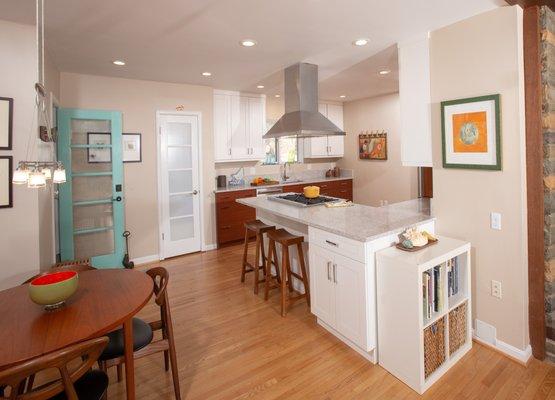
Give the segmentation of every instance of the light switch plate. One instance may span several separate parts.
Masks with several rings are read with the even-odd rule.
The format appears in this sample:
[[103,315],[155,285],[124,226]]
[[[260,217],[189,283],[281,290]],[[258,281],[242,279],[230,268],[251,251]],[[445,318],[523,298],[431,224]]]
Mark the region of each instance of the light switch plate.
[[490,224],[491,228],[497,230],[501,230],[501,225],[502,227],[501,220],[501,214],[496,212],[492,212],[490,215]]

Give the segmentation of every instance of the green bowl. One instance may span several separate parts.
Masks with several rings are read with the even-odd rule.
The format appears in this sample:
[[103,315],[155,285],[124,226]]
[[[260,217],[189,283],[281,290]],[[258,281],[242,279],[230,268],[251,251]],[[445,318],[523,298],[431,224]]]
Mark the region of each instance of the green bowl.
[[41,275],[31,281],[29,285],[29,295],[32,301],[40,305],[44,306],[46,310],[52,310],[64,306],[67,299],[74,294],[78,286],[78,275],[76,271],[69,271],[52,272]]

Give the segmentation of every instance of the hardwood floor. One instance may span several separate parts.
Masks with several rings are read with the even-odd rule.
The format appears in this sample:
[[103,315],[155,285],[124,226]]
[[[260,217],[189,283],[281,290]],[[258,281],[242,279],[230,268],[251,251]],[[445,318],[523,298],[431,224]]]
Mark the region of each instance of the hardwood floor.
[[[144,269],[160,264],[170,271],[169,295],[175,333],[182,397],[189,400],[220,399],[487,399],[555,399],[555,366],[532,359],[527,368],[487,348],[476,343],[468,354],[422,397],[418,395],[382,368],[371,364],[319,326],[303,301],[297,303],[285,317],[281,319],[279,298],[276,291],[271,292],[269,302],[263,302],[263,290],[255,297],[252,285],[253,274],[248,274],[245,284],[240,283],[242,246],[234,246],[219,250],[181,257],[139,268]],[[137,360],[135,364],[137,398],[142,400],[153,399],[173,399],[171,373],[164,372],[163,355]],[[110,374],[109,399],[125,399],[125,384],[116,380],[114,368]],[[146,319],[154,319],[159,308],[150,304],[139,314]]]

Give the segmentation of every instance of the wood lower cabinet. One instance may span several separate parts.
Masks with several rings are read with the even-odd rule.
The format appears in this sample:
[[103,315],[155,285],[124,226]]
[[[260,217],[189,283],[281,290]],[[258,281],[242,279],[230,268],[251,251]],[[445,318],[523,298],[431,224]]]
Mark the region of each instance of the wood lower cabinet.
[[240,191],[233,191],[220,193],[216,193],[216,211],[217,239],[218,247],[225,244],[239,241],[243,239],[245,233],[244,222],[255,219],[256,217],[256,212],[254,208],[237,203],[236,200],[241,198],[256,197],[256,190],[242,190]]

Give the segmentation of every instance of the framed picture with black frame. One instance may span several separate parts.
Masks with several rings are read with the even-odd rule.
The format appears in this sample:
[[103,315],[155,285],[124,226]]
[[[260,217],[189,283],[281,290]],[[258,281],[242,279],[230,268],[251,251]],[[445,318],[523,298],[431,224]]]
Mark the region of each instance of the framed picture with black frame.
[[13,98],[0,97],[0,150],[12,150],[13,124],[13,105],[14,103]]
[[141,133],[122,133],[122,157],[124,163],[137,163],[142,162],[142,154],[141,137]]
[[0,156],[0,208],[13,208],[13,193],[12,180],[11,180],[13,172],[13,156]]

